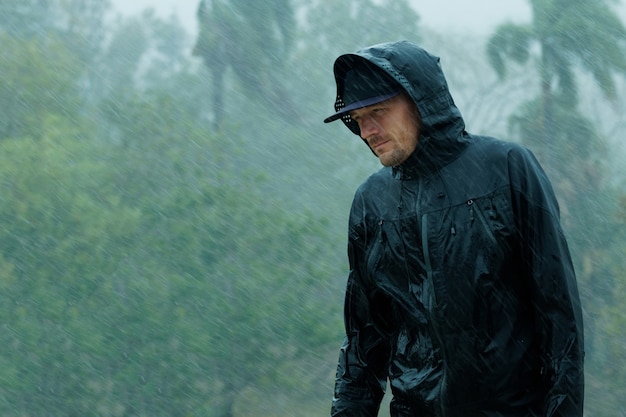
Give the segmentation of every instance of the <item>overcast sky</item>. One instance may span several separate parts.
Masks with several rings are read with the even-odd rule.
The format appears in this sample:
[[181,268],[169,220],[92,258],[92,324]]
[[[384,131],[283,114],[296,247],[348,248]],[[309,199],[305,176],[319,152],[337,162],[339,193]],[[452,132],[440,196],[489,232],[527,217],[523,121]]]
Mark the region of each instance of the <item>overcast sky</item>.
[[[492,28],[505,21],[510,20],[517,22],[522,22],[530,20],[530,11],[527,0],[469,0],[410,0],[421,17],[423,25],[439,31],[448,30],[456,31],[470,30],[475,33],[488,34]],[[162,16],[167,16],[176,12],[190,32],[195,33],[196,23],[196,11],[199,0],[112,0],[114,7],[125,15],[137,14],[148,8],[153,8]]]
[[[498,25],[507,21],[512,21],[517,23],[528,22],[530,18],[530,8],[528,0],[471,0],[409,0],[413,5],[422,19],[421,24],[442,34],[444,31],[461,32],[467,31],[476,34],[489,34]],[[130,15],[137,14],[148,8],[154,8],[163,18],[175,12],[191,34],[195,34],[196,28],[196,11],[200,0],[112,0],[114,7],[124,15]],[[626,23],[626,0],[622,0],[616,10]]]

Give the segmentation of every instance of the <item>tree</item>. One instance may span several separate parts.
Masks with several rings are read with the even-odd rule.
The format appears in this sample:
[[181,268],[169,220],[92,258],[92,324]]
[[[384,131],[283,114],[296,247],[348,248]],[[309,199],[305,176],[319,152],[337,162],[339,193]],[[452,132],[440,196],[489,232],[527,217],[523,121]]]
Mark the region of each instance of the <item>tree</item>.
[[44,414],[85,415],[89,403],[87,386],[99,379],[103,328],[95,325],[93,317],[111,298],[109,280],[129,247],[127,236],[132,233],[139,220],[137,211],[122,205],[112,192],[104,150],[80,140],[84,138],[71,123],[49,114],[41,120],[45,136],[35,139],[26,137],[3,140],[0,144],[0,176],[1,180],[0,219],[0,254],[2,297],[0,314],[7,331],[2,333],[3,357],[8,371],[2,385],[3,393],[0,408],[5,415],[40,415]]
[[[25,39],[15,38],[5,33],[0,32],[0,42],[3,46],[3,53],[0,57],[0,71],[3,75],[0,79],[0,138],[30,137],[40,137],[44,133],[42,120],[52,113],[61,117],[69,114],[76,115],[80,102],[80,97],[76,79],[81,73],[79,64],[75,56],[68,52],[63,43],[53,35],[45,39]],[[63,117],[68,122],[71,118]]]
[[555,163],[556,158],[555,151],[562,143],[555,143],[555,105],[566,111],[575,109],[578,102],[578,92],[575,69],[579,66],[591,73],[607,98],[614,99],[616,91],[613,76],[614,72],[626,73],[626,59],[624,43],[626,39],[626,30],[620,20],[610,8],[607,0],[590,2],[583,0],[531,0],[533,20],[530,25],[505,24],[498,27],[488,43],[487,55],[494,69],[503,78],[506,73],[505,57],[523,65],[533,58],[539,73],[541,89],[540,98],[536,104],[541,110],[536,121],[541,134],[537,139],[550,149],[544,153],[545,162],[549,165]]
[[[110,6],[109,0],[94,2],[82,0],[24,0],[17,3],[10,0],[0,0],[0,32],[4,52],[0,60],[15,61],[14,65],[24,71],[23,79],[29,78],[31,82],[43,81],[48,83],[48,74],[52,72],[58,81],[63,77],[73,81],[75,85],[85,92],[86,87],[90,87],[98,68],[97,58],[105,41],[105,18]],[[25,60],[27,53],[32,53],[35,48],[39,56],[32,61]],[[54,89],[47,93],[60,99],[64,96]],[[43,96],[50,85],[45,85],[38,93]],[[74,62],[68,67],[67,56],[71,56]],[[16,44],[22,46],[24,51],[13,49]],[[40,72],[45,75],[41,77],[35,76]],[[42,66],[43,59],[48,61]]]
[[[7,329],[1,337],[6,351],[0,360],[5,367],[0,405],[3,415],[66,415],[70,416],[123,415],[183,416],[198,412],[215,416],[234,415],[236,408],[248,404],[247,393],[293,392],[320,376],[318,368],[309,374],[292,370],[312,365],[318,348],[339,337],[339,304],[325,302],[338,290],[330,282],[337,268],[329,251],[324,220],[310,213],[290,212],[280,202],[258,192],[260,178],[214,163],[220,152],[231,153],[228,142],[223,143],[185,111],[185,96],[171,96],[167,90],[138,92],[111,115],[108,126],[121,131],[118,143],[96,141],[93,127],[83,120],[79,127],[53,114],[43,116],[42,136],[0,140],[0,225],[0,259],[1,317]],[[267,409],[271,401],[258,401]],[[275,404],[273,412],[284,410]],[[299,415],[287,409],[284,414]]]
[[[200,410],[219,416],[234,415],[236,407],[246,403],[246,393],[290,390],[295,376],[284,371],[291,363],[309,363],[313,348],[327,345],[340,328],[338,324],[340,304],[324,304],[334,286],[329,282],[337,268],[336,256],[328,252],[326,231],[328,227],[317,215],[292,211],[274,195],[263,193],[266,181],[253,170],[245,172],[233,157],[245,141],[233,132],[226,134],[211,133],[193,107],[199,91],[190,97],[155,86],[136,93],[129,99],[107,103],[106,119],[110,128],[119,134],[113,158],[116,162],[115,188],[124,203],[142,210],[143,220],[136,233],[141,237],[126,259],[123,275],[143,277],[142,297],[131,299],[123,314],[108,308],[107,321],[121,327],[112,350],[117,352],[133,345],[135,353],[121,369],[111,373],[129,381],[132,375],[143,375],[147,388],[125,389],[112,396],[134,405],[135,411],[155,415],[165,409],[177,409],[182,413]],[[156,389],[167,399],[167,404],[150,401]],[[304,385],[310,376],[298,375]]]
[[244,89],[250,96],[264,101],[287,119],[297,116],[287,94],[281,87],[280,72],[294,41],[295,16],[290,0],[274,0],[263,2],[252,2],[244,0],[202,0],[198,7],[199,35],[192,54],[201,57],[211,73],[213,90],[213,115],[215,128],[219,129],[223,123],[225,103],[224,98],[226,70],[231,69],[243,85]]
[[[162,259],[162,272],[173,284],[169,302],[162,308],[171,310],[178,338],[198,355],[196,365],[203,371],[189,376],[189,383],[208,386],[207,405],[219,417],[234,416],[237,405],[246,403],[245,392],[271,392],[293,390],[294,378],[303,376],[283,371],[296,363],[307,364],[316,348],[327,345],[335,334],[332,330],[338,323],[328,317],[338,317],[339,306],[328,306],[322,301],[329,296],[329,270],[322,225],[313,218],[305,222],[270,208],[273,204],[251,190],[228,190],[208,180],[202,190],[181,189],[152,216],[154,222],[159,225],[159,233],[147,236],[154,259]],[[306,385],[309,375],[298,382]]]

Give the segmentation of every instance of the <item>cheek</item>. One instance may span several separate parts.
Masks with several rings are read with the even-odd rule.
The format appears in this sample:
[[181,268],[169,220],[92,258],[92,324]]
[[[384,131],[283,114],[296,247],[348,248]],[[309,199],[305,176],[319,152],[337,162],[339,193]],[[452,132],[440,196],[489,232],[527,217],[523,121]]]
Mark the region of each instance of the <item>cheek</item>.
[[402,147],[410,151],[414,150],[417,144],[418,140],[418,130],[414,123],[410,123],[401,133]]
[[413,140],[409,141],[408,140],[403,144],[403,148],[405,152],[409,154],[414,152],[413,151],[415,150],[416,146],[416,141]]

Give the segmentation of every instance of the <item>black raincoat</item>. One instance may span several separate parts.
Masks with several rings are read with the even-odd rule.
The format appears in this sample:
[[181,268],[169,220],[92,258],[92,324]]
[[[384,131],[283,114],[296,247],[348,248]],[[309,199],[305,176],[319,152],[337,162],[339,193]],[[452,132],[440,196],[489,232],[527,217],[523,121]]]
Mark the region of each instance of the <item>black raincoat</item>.
[[[572,262],[559,220],[559,208],[549,181],[531,152],[520,145],[466,133],[463,120],[451,97],[437,58],[408,41],[379,45],[340,57],[338,63],[364,59],[383,69],[404,87],[417,105],[422,121],[421,137],[414,153],[398,167],[385,167],[370,177],[356,192],[349,219],[349,275],[345,301],[346,338],[340,354],[331,416],[376,416],[388,381],[392,392],[391,415],[395,417],[553,416],[582,417],[583,397],[583,331],[580,302]],[[358,127],[349,117],[342,120],[357,135]],[[338,92],[344,91],[338,80]]]

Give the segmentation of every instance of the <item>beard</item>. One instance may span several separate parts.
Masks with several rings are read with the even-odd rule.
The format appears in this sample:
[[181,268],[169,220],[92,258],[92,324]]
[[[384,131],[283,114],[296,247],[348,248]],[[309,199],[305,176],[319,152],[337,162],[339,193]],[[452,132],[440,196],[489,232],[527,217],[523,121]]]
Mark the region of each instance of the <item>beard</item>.
[[395,148],[378,156],[380,161],[383,166],[393,167],[399,165],[406,160],[409,156],[408,152],[403,149]]

